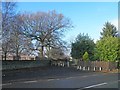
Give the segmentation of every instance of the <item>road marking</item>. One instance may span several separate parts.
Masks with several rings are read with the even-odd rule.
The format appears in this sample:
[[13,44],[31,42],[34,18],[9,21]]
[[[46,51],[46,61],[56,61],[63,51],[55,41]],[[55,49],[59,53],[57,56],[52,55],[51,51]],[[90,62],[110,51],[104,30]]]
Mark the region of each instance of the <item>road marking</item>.
[[84,77],[89,77],[87,76],[81,76]]
[[93,85],[85,87],[84,86],[84,90],[86,88],[91,88],[103,85],[108,84],[106,83],[103,83],[99,84]]
[[7,83],[5,84],[0,84],[0,86],[11,85],[13,83]]
[[[99,76],[100,74],[93,74],[94,75],[83,76],[81,77],[85,77],[94,76]],[[103,75],[105,74],[101,74],[102,75]]]
[[22,82],[25,83],[33,83],[38,81],[24,81],[26,82]]
[[69,77],[67,78],[64,79],[70,79],[75,78],[77,77]]
[[46,81],[52,81],[57,79],[49,79]]
[[[33,83],[41,81],[50,81],[57,80],[68,79],[77,78],[78,77],[83,78],[87,77],[96,76],[100,74],[94,74],[92,75],[80,76],[73,77],[61,78],[54,79],[42,80],[38,80],[30,81],[26,81],[14,82],[17,83]],[[13,83],[8,83],[4,84],[0,85],[0,86],[5,85],[9,85]],[[103,74],[102,74],[100,75],[105,75]]]
[[[91,76],[96,76],[100,74],[95,74]],[[103,75],[104,75],[104,74],[103,73]]]
[[[61,80],[58,78],[57,79],[47,79],[47,80],[44,80],[45,81]],[[43,81],[43,80],[42,80]]]
[[[82,76],[70,77],[64,79],[70,79],[79,77],[82,78],[94,76],[100,75],[98,74],[94,74],[92,75],[88,75]],[[104,75],[103,73],[102,75]]]

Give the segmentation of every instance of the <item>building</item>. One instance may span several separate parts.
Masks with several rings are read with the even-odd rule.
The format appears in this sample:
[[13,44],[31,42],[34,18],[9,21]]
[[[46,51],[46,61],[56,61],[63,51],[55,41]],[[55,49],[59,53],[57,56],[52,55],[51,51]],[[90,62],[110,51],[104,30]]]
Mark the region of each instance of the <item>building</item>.
[[[35,56],[22,55],[21,54],[19,60],[35,60]],[[6,60],[15,60],[15,56],[10,54],[8,55],[7,56]],[[4,56],[3,59],[4,61]],[[1,60],[2,60],[2,59],[1,58]]]

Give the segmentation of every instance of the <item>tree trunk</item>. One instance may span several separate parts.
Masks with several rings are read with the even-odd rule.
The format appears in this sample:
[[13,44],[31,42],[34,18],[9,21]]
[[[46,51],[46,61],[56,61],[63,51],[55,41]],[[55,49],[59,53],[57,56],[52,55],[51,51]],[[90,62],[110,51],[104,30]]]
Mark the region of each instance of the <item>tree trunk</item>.
[[19,60],[18,48],[16,50],[16,60]]
[[50,41],[48,39],[49,44],[48,45],[48,58],[50,58]]
[[6,59],[7,57],[7,53],[5,51],[4,56],[4,60],[8,60]]
[[41,49],[41,53],[42,59],[44,56],[44,52],[43,54],[44,50],[44,46],[42,44]]
[[48,58],[50,58],[50,45],[48,48]]

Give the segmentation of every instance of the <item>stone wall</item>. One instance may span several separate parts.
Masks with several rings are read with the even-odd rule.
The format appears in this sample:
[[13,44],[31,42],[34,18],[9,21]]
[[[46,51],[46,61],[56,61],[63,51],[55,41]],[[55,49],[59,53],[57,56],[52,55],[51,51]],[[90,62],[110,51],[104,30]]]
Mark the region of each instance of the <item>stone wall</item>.
[[25,60],[21,61],[13,60],[8,60],[4,61],[3,59],[2,64],[2,70],[8,70],[15,69],[28,68],[35,67],[48,66],[50,65],[50,60]]

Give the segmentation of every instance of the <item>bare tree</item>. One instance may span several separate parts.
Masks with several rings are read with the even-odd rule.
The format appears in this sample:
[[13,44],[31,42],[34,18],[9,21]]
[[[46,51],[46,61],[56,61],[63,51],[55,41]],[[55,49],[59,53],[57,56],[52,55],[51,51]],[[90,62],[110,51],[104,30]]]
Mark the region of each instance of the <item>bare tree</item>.
[[3,37],[2,38],[3,44],[2,42],[2,46],[3,54],[6,61],[7,54],[9,53],[16,56],[16,59],[19,60],[20,53],[21,54],[26,52],[26,54],[30,53],[28,49],[31,48],[32,45],[31,40],[31,39],[27,37],[22,33],[22,29],[20,25],[21,24],[19,16],[19,14],[16,14],[15,11],[16,3],[14,2],[4,2],[2,5],[2,29],[3,29],[2,34]]
[[26,37],[22,32],[22,29],[20,25],[21,23],[19,19],[19,14],[17,14],[14,18],[14,22],[11,22],[12,32],[10,36],[11,41],[12,40],[11,44],[12,44],[11,50],[13,51],[11,51],[14,55],[15,53],[16,59],[17,60],[19,60],[20,55],[23,53],[28,55],[30,52],[30,48],[32,47],[32,43],[30,38]]
[[63,36],[63,32],[67,29],[71,27],[71,24],[69,19],[65,17],[61,14],[56,13],[56,11],[48,11],[50,12],[45,12],[29,13],[30,14],[26,13],[21,15],[21,19],[23,22],[23,24],[21,25],[23,29],[23,33],[27,36],[32,38],[31,39],[39,41],[39,46],[41,47],[40,49],[42,57],[44,57],[44,51],[45,49],[43,48],[50,46],[48,47],[52,47],[58,43],[59,43],[60,46],[60,42],[61,40],[60,38],[62,34]]
[[6,61],[7,54],[10,50],[10,45],[11,47],[10,41],[11,43],[10,35],[12,31],[11,25],[10,25],[13,20],[13,18],[15,14],[14,10],[16,6],[16,3],[14,2],[3,2],[2,5],[2,49],[3,55]]

